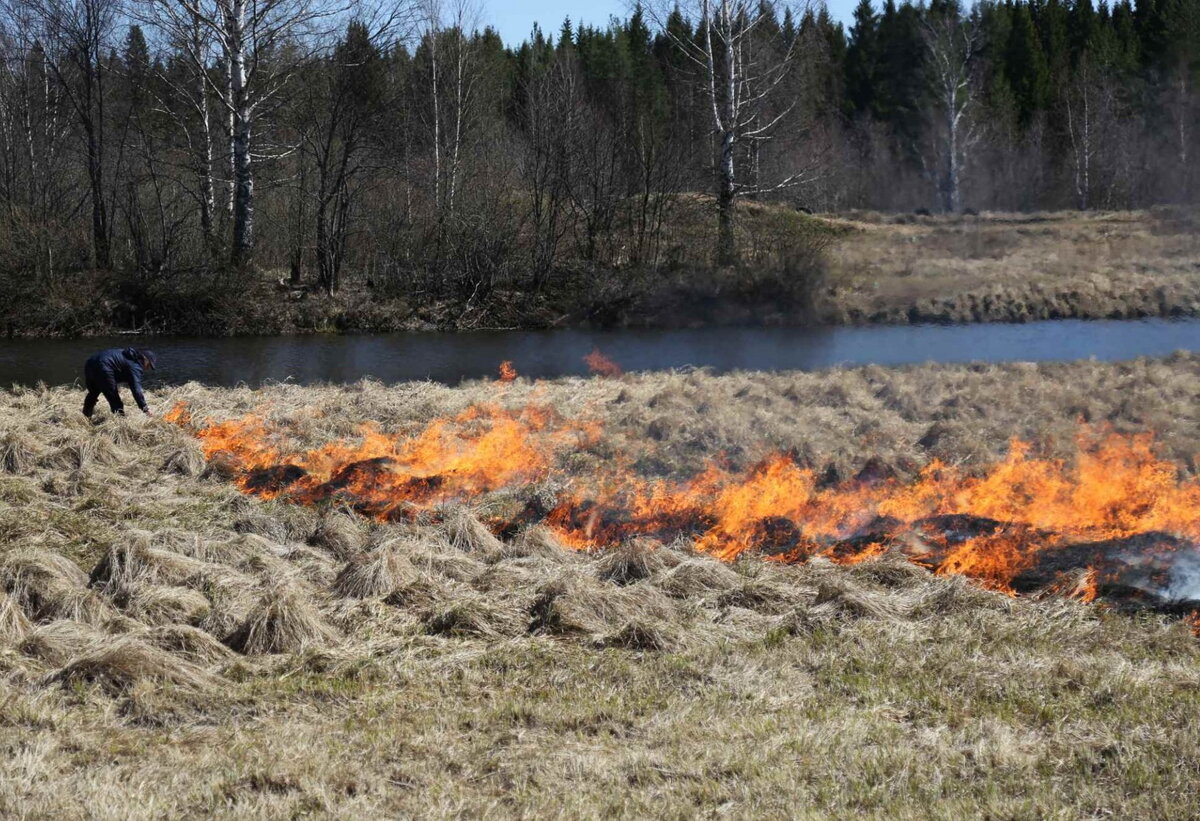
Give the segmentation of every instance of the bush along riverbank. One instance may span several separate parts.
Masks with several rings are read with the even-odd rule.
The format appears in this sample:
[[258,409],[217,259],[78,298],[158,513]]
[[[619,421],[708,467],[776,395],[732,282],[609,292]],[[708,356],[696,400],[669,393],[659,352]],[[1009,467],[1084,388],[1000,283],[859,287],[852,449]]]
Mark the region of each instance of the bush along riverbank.
[[1200,220],[1192,212],[1166,209],[1144,212],[936,217],[863,213],[813,218],[782,206],[743,203],[739,227],[746,258],[736,267],[717,269],[707,263],[703,249],[711,247],[702,201],[688,201],[671,235],[671,262],[658,269],[590,267],[568,259],[547,276],[529,278],[508,264],[473,277],[392,268],[346,275],[338,293],[328,296],[302,281],[293,286],[286,272],[187,271],[96,275],[82,270],[45,284],[16,278],[0,300],[0,322],[7,336],[86,336],[125,332],[224,335],[584,327],[674,328],[741,325],[866,324],[1017,322],[1062,318],[1105,319],[1200,316]]

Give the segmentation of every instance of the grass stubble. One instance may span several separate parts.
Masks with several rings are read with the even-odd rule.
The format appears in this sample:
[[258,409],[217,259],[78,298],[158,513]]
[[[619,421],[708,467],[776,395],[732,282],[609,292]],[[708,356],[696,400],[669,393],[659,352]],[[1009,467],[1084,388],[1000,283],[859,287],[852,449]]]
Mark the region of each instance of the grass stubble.
[[[1148,613],[1131,618],[1063,599],[1013,600],[887,557],[844,569],[821,560],[786,567],[748,558],[725,566],[680,544],[636,542],[592,555],[564,550],[539,526],[500,540],[479,524],[479,509],[460,505],[412,523],[380,525],[337,509],[317,510],[242,496],[178,426],[137,416],[90,425],[78,414],[76,390],[36,389],[0,393],[0,815],[7,817],[547,816],[989,818],[1194,818],[1200,767],[1200,646],[1184,625]],[[185,399],[199,417],[222,418],[261,409],[311,445],[351,433],[362,420],[405,432],[478,401],[537,402],[604,420],[606,435],[569,459],[571,472],[634,451],[646,475],[686,476],[718,451],[739,465],[781,446],[836,476],[851,476],[870,458],[908,476],[934,456],[970,467],[998,457],[1013,434],[1037,441],[1044,452],[1070,452],[1078,420],[1158,433],[1163,450],[1191,473],[1200,449],[1200,357],[1178,356],[1123,364],[874,367],[818,373],[636,374],[614,379],[472,384],[222,389],[188,385],[151,396],[159,410]]]

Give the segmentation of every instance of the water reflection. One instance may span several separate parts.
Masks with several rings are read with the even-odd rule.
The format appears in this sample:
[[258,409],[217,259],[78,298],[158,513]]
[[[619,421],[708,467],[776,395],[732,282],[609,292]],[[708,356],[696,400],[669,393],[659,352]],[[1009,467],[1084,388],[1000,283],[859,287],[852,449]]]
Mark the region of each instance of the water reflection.
[[729,328],[690,330],[552,331],[387,334],[355,336],[305,336],[232,338],[132,337],[79,340],[27,340],[0,342],[0,384],[69,384],[79,379],[85,357],[100,348],[144,345],[158,351],[162,365],[155,380],[171,383],[193,380],[222,385],[290,380],[302,383],[354,381],[367,376],[390,382],[425,378],[448,383],[495,374],[499,361],[512,360],[522,375],[539,378],[588,373],[582,357],[596,347],[630,371],[706,366],[719,372],[740,369],[816,369],[842,365],[982,361],[1099,359],[1114,360],[1200,349],[1200,320],[1090,321],[1065,320],[1018,325],[998,324],[845,328]]

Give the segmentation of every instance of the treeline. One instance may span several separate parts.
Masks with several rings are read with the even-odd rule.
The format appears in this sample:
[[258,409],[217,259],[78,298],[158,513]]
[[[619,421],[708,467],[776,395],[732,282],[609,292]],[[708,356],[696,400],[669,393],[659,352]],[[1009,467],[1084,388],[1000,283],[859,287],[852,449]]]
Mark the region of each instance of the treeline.
[[466,1],[337,5],[312,0],[6,0],[0,12],[0,267],[10,304],[24,304],[64,282],[75,301],[115,299],[142,311],[175,295],[183,312],[199,297],[180,284],[215,277],[233,289],[251,266],[335,293],[347,272],[376,290],[477,303],[504,286],[535,294],[558,288],[612,289],[614,272],[652,273],[700,265],[806,271],[818,241],[791,223],[764,241],[738,225],[739,200],[774,202],[799,210],[1119,208],[1195,200],[1200,50],[1200,0],[1151,0],[1093,5],[1091,0],[919,5],[861,1],[848,32],[825,11],[756,0],[694,0],[690,6],[645,7],[606,27],[572,26],[507,47]]
[[[982,3],[965,16],[952,11],[947,20],[937,0],[928,7],[886,2],[880,11],[861,0],[846,38],[833,28],[828,35],[835,64],[828,93],[852,130],[839,155],[845,166],[864,170],[852,184],[836,173],[826,194],[834,204],[888,209],[930,207],[1023,210],[1050,208],[1121,208],[1195,201],[1197,178],[1194,169],[1200,122],[1200,2],[1189,0],[1120,0],[1111,6],[1089,0]],[[951,163],[959,185],[946,172]]]

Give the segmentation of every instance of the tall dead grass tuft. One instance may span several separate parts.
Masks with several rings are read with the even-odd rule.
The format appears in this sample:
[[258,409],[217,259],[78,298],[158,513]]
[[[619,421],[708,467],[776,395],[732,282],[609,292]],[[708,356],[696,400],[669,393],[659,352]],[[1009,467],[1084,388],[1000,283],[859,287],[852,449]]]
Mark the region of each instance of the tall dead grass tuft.
[[421,577],[396,589],[385,598],[384,602],[388,605],[414,612],[422,613],[431,611],[453,598],[454,594],[447,587],[436,580],[428,577]]
[[594,638],[609,635],[631,622],[680,622],[680,611],[673,601],[651,585],[642,583],[621,587],[582,573],[567,572],[541,586],[537,591],[529,610],[529,631],[558,635],[586,635]]
[[573,561],[581,555],[576,551],[564,547],[550,529],[542,525],[536,525],[520,532],[511,542],[505,543],[500,552],[501,558],[515,558],[538,557],[559,563]]
[[951,615],[973,611],[989,611],[1010,612],[1015,604],[1012,599],[1000,593],[987,590],[963,576],[935,577],[929,576],[929,582],[916,603],[911,614],[914,618],[936,615],[941,616]]
[[241,626],[258,603],[258,596],[261,583],[251,577],[234,574],[208,580],[203,587],[203,593],[211,604],[209,611],[198,627],[217,636],[228,636]]
[[498,553],[504,549],[504,545],[478,518],[472,511],[464,507],[456,507],[445,511],[442,526],[449,544],[453,547],[464,552],[481,554]]
[[86,587],[87,577],[75,563],[61,554],[36,548],[28,548],[11,553],[0,564],[0,586],[18,602],[28,616],[35,621],[65,618],[99,624],[116,614],[111,605]]
[[34,438],[28,434],[13,429],[0,437],[0,471],[16,475],[29,475],[35,468],[41,451]]
[[843,617],[855,619],[860,618],[895,620],[902,618],[912,609],[912,603],[897,594],[870,590],[860,587],[847,578],[831,575],[820,582],[814,604],[809,613],[816,617]]
[[416,571],[411,562],[403,556],[390,544],[383,544],[366,556],[350,561],[337,576],[333,583],[333,590],[337,595],[349,598],[368,598],[387,595],[416,578]]
[[653,577],[652,584],[675,598],[694,598],[727,591],[741,584],[742,578],[733,570],[716,560],[704,558],[702,559],[686,559],[675,566]]
[[528,620],[524,612],[512,602],[502,597],[464,592],[437,604],[424,613],[421,620],[426,632],[432,635],[494,639],[519,635],[526,631]]
[[168,685],[189,691],[203,691],[215,686],[220,681],[217,677],[198,666],[134,638],[124,637],[109,645],[95,650],[75,659],[45,679],[45,683],[67,686],[80,682],[98,685],[110,693],[118,694],[141,682]]
[[724,608],[742,608],[765,614],[780,615],[796,607],[800,600],[801,594],[794,585],[787,585],[765,578],[755,577],[742,580],[738,583],[720,592],[715,599],[717,606]]
[[134,534],[129,542],[111,547],[94,567],[90,575],[91,585],[109,592],[143,581],[181,585],[201,578],[207,573],[223,569],[183,554],[150,546],[148,542],[155,540],[151,533]]
[[32,628],[32,624],[17,602],[5,592],[0,591],[0,645],[10,644],[18,642],[26,636]]
[[178,624],[173,624],[149,628],[136,634],[137,638],[161,650],[182,656],[193,663],[203,666],[207,666],[227,661],[235,656],[234,652],[208,633],[195,627]]
[[46,455],[42,460],[42,466],[66,471],[86,469],[94,464],[109,467],[120,464],[127,455],[110,439],[95,430],[79,432],[62,438],[57,449]]
[[406,557],[419,572],[440,577],[457,582],[469,582],[478,576],[486,567],[485,563],[475,556],[454,548],[446,543],[445,535],[440,529],[422,534],[409,534],[391,541],[398,553]]
[[309,544],[327,550],[341,560],[350,561],[362,551],[366,542],[366,534],[361,524],[361,518],[345,511],[336,511],[323,516],[308,540]]
[[678,644],[678,640],[671,630],[669,625],[653,621],[635,620],[623,624],[616,630],[596,638],[594,644],[601,647],[612,647],[640,651],[664,651],[672,649]]
[[18,647],[21,652],[50,664],[61,665],[70,659],[80,655],[112,638],[93,627],[73,620],[61,619],[38,626],[28,633]]
[[516,558],[504,558],[490,565],[470,582],[473,587],[481,592],[506,591],[533,591],[561,571],[561,563],[541,556],[527,556]]
[[128,588],[124,611],[130,616],[150,625],[195,625],[201,623],[208,615],[211,609],[211,603],[202,593],[185,587],[167,586],[144,583],[139,583]]
[[287,582],[277,584],[268,590],[246,619],[225,641],[227,645],[246,655],[259,655],[297,652],[312,647],[322,647],[335,641],[337,637],[332,627],[327,624],[313,603],[313,594]]
[[176,545],[177,549],[186,555],[204,562],[223,564],[243,571],[253,560],[272,555],[276,551],[278,546],[263,537],[251,534],[238,534],[230,538],[205,538],[199,539],[188,545]]
[[177,443],[168,451],[162,461],[162,471],[185,477],[195,477],[201,475],[206,467],[206,461],[199,443],[193,440],[185,440]]
[[902,556],[889,554],[873,559],[869,559],[851,566],[847,570],[849,575],[854,579],[881,585],[890,588],[907,588],[927,583],[932,575],[928,570]]
[[592,571],[599,579],[621,585],[629,585],[670,569],[682,563],[684,557],[676,551],[665,547],[659,543],[645,539],[635,539],[624,543],[619,547],[602,551],[592,564]]
[[287,522],[276,516],[255,510],[235,521],[233,525],[235,531],[239,533],[260,536],[277,544],[288,542],[290,535],[290,529]]

